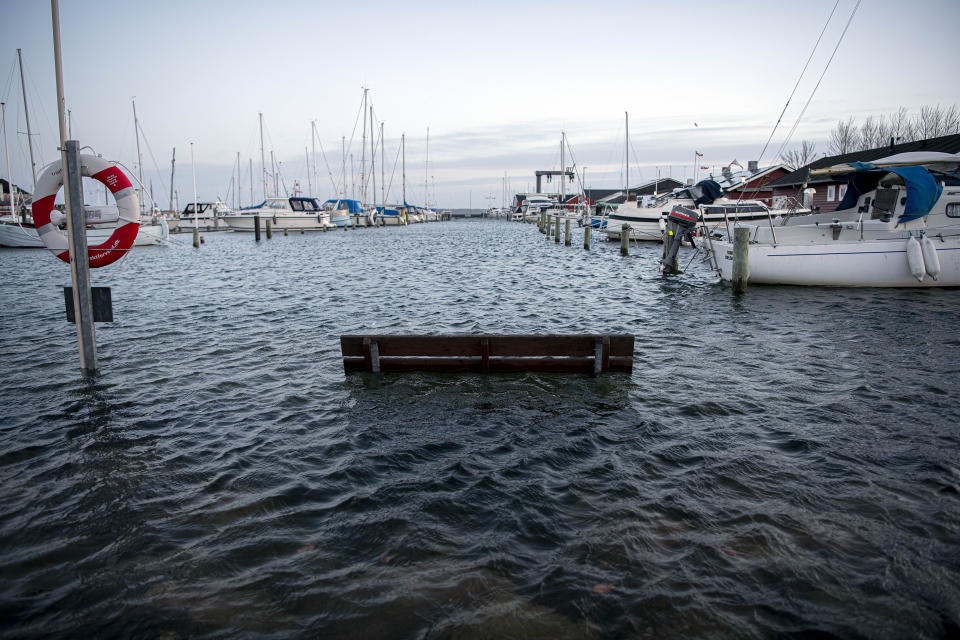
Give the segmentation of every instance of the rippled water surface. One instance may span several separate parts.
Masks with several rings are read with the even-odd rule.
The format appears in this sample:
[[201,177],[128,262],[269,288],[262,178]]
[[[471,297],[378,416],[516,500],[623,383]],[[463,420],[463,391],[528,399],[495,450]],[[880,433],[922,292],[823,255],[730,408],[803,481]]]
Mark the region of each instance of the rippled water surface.
[[[960,292],[953,290],[833,290],[757,286],[738,299],[694,257],[684,277],[664,279],[656,274],[657,245],[636,247],[623,259],[617,245],[598,241],[590,252],[549,242],[534,227],[497,221],[459,221],[410,227],[274,237],[257,245],[250,234],[208,234],[198,251],[181,235],[170,248],[137,250],[111,277],[116,322],[96,326],[102,376],[91,385],[80,378],[74,330],[64,319],[62,290],[70,270],[44,250],[0,251],[0,484],[0,633],[7,636],[433,638],[775,637],[814,634],[879,638],[934,638],[960,634],[960,334]],[[629,332],[637,337],[633,375],[349,375],[341,370],[338,335],[358,332]]]

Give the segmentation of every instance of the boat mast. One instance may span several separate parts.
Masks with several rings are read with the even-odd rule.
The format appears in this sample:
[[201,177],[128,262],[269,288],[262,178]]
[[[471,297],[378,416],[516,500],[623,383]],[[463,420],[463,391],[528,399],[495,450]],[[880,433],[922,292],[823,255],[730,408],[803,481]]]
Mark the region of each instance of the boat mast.
[[565,212],[564,202],[565,204],[565,166],[564,143],[565,132],[562,131],[561,136],[561,164],[560,168],[561,172],[560,179],[561,177],[561,194],[560,203],[561,207]]
[[194,149],[194,143],[190,142],[191,158],[191,165],[193,185],[193,202],[194,224],[194,232],[195,234],[199,232],[198,213],[197,192],[195,170]]
[[305,153],[307,173],[308,185],[308,193],[311,197],[313,194],[313,187],[311,182],[310,169],[310,154],[308,149],[305,145]]
[[401,138],[402,148],[402,196],[403,200],[402,205],[405,211],[406,204],[405,181],[405,133],[403,133]]
[[375,168],[375,131],[374,129],[375,125],[373,108],[371,104],[369,108],[370,112],[370,130],[371,152],[371,170],[372,190],[371,197],[374,202],[374,206],[376,209],[376,191]]
[[144,202],[143,195],[142,155],[140,150],[139,133],[139,128],[135,105],[135,99],[132,99],[133,110],[135,130],[135,135],[138,160],[138,181],[139,185],[138,190],[140,197],[140,209],[142,214]]
[[629,202],[629,127],[628,112],[625,112],[625,195],[625,203]]
[[241,194],[241,173],[242,169],[241,158],[240,152],[237,152],[237,172],[236,195],[236,199],[235,206],[238,210],[240,208]]
[[254,199],[253,175],[252,166],[252,158],[248,158],[249,162],[249,168],[250,190],[250,205],[252,206],[255,204]]
[[429,167],[429,127],[428,125],[426,136],[426,143],[425,166],[425,195],[424,208],[429,208],[428,200],[428,196],[429,180],[428,176],[429,172],[428,165]]
[[23,69],[21,48],[17,48],[17,52],[21,82],[21,87],[25,113],[31,169],[33,180],[33,190],[36,191],[36,173],[32,141],[32,134],[30,125],[29,114]]
[[8,179],[8,187],[10,210],[11,215],[15,223],[17,221],[14,202],[15,201],[13,189],[12,172],[8,148],[7,133],[7,129],[5,119],[5,102],[0,102],[0,111],[2,111],[2,123],[4,134],[4,147],[6,160]]
[[342,178],[341,187],[342,196],[345,200],[347,196],[346,183],[346,157],[345,136],[342,136],[342,173],[341,180]]
[[170,195],[170,212],[175,211],[173,199],[174,199],[174,186],[175,164],[175,148],[174,146],[172,151],[171,168],[171,172]]
[[361,182],[361,206],[366,206],[366,199],[365,166],[366,158],[366,137],[367,115],[367,95],[368,89],[364,88],[363,95],[363,104],[362,108],[363,112],[362,141],[361,150],[362,150],[361,159],[361,170],[360,174]]
[[271,166],[274,188],[273,193],[274,197],[279,197],[278,195],[277,174],[275,158],[273,149],[271,151]]
[[263,119],[262,112],[259,112],[259,125],[260,139],[261,161],[261,169],[263,185],[263,196],[265,201],[267,197],[267,176],[265,162],[265,156],[263,138]]
[[380,127],[381,163],[381,191],[382,195],[381,200],[381,204],[384,209],[386,205],[385,201],[386,195],[385,170],[385,151],[384,128],[384,123],[380,122]]
[[312,143],[312,155],[314,179],[314,184],[317,191],[315,195],[319,197],[319,183],[316,159],[316,149],[315,145],[316,141],[316,131],[315,120],[311,121],[312,129],[312,135],[311,139]]

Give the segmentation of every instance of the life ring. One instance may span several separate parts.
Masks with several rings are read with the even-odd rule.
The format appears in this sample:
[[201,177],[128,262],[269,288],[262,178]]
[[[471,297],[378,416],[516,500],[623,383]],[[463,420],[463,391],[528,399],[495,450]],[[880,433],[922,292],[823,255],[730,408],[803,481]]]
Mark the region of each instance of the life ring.
[[[96,156],[80,155],[81,175],[95,179],[109,188],[115,199],[119,214],[117,227],[106,241],[99,245],[88,247],[89,267],[94,268],[106,266],[120,259],[133,245],[139,231],[140,213],[136,191],[127,177],[117,166]],[[63,184],[63,172],[60,159],[45,167],[37,181],[35,198],[32,207],[33,220],[41,241],[62,261],[69,263],[69,240],[51,220],[56,195]]]

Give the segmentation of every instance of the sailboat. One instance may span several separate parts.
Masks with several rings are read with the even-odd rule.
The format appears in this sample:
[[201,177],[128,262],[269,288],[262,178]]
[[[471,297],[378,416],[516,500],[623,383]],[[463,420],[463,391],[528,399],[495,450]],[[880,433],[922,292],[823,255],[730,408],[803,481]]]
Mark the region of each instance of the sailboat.
[[723,280],[733,280],[734,228],[748,229],[749,239],[747,255],[748,283],[851,287],[960,287],[960,154],[922,151],[902,153],[869,162],[846,164],[811,171],[811,176],[826,174],[848,181],[849,186],[836,211],[780,218],[772,217],[759,223],[727,222],[718,239],[705,234],[701,245],[707,249],[710,263]]
[[[14,193],[19,190],[14,187],[10,170],[9,153],[7,152],[8,178],[13,201],[8,214],[0,216],[0,248],[46,248],[33,223],[32,218],[18,210]],[[83,204],[86,222],[85,228],[88,244],[93,245],[100,244],[111,238],[120,213],[115,205],[93,205]],[[169,232],[165,221],[162,216],[143,216],[148,219],[142,222],[134,246],[163,246],[167,244]],[[34,185],[36,182],[33,148],[28,116],[26,116],[30,151],[31,167],[34,173]],[[25,113],[27,105],[21,54],[18,48]],[[8,144],[4,111],[3,122],[5,152]],[[26,201],[21,201],[19,208],[24,211]],[[134,116],[136,122],[135,107]]]

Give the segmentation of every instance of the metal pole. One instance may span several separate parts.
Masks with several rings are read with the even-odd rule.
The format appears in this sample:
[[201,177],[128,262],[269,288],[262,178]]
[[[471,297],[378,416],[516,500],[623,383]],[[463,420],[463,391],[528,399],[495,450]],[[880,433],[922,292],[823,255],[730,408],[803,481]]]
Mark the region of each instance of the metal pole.
[[73,296],[81,370],[85,376],[95,376],[99,374],[92,308],[88,255],[86,237],[84,232],[85,216],[83,209],[80,157],[78,141],[66,140],[65,105],[63,86],[58,0],[51,0],[51,5],[54,51],[61,158],[64,176],[66,206],[68,211],[67,224]]
[[235,206],[238,210],[240,208],[241,192],[241,171],[242,169],[240,152],[237,152],[237,174],[236,195],[236,199]]
[[[36,191],[36,172],[32,142],[32,135],[30,123],[22,60],[22,56],[21,49],[17,48],[17,53],[21,80],[21,84],[27,130],[31,169],[33,180],[33,190]],[[55,52],[59,51],[59,23],[58,8],[55,8],[54,21],[54,28],[56,29]],[[61,140],[66,141],[63,113],[60,114],[61,134]],[[62,98],[59,103],[62,108],[63,104]]]

